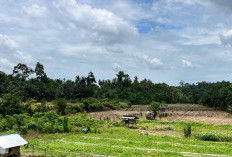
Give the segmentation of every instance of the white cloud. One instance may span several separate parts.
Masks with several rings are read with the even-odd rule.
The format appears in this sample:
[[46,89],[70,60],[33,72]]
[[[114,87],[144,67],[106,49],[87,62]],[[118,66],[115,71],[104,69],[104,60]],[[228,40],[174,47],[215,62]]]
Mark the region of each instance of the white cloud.
[[1,71],[3,69],[13,68],[15,64],[8,60],[4,58],[1,58],[0,61],[0,67]]
[[139,57],[150,69],[155,70],[159,70],[164,69],[164,64],[157,58],[150,58],[146,55],[142,55],[144,56]]
[[17,43],[13,40],[12,40],[6,35],[0,34],[0,47],[6,47],[10,49],[15,49],[19,47]]
[[124,53],[124,50],[118,45],[116,46],[110,46],[105,48],[105,49],[107,52],[116,53]]
[[59,51],[63,54],[67,56],[73,55],[88,54],[99,54],[106,53],[104,49],[102,47],[94,45],[87,43],[84,43],[80,44],[63,44],[59,46]]
[[112,66],[113,66],[113,70],[117,72],[122,70],[121,66],[117,63],[113,63]]
[[47,11],[46,7],[37,5],[38,4],[34,4],[31,6],[24,6],[23,8],[24,10],[29,16],[34,17],[44,17],[46,15],[46,11]]
[[127,41],[135,38],[137,34],[137,28],[127,22],[118,16],[109,11],[105,9],[102,9],[94,8],[88,5],[80,4],[73,0],[71,1],[65,0],[61,0],[63,1],[58,1],[54,2],[55,7],[60,10],[61,14],[65,16],[67,18],[80,29],[84,30],[88,37],[95,41],[102,43],[109,44],[119,43]]
[[27,63],[32,63],[34,60],[31,55],[28,55],[18,50],[14,53],[15,58],[19,59],[19,60],[24,62]]
[[194,67],[193,64],[189,61],[183,59],[182,61],[182,65],[185,67],[192,68]]
[[220,37],[221,43],[222,45],[228,47],[226,46],[231,47],[232,47],[232,30],[225,32],[219,35]]
[[219,0],[221,1],[217,0],[208,0],[211,4],[211,6],[216,7],[219,11],[223,12],[227,11],[225,12],[231,12],[232,10],[232,1],[230,0]]
[[20,62],[27,63],[32,63],[34,61],[32,56],[23,52],[19,50],[20,48],[20,44],[10,38],[6,35],[2,34],[0,34],[0,55],[1,61],[0,59],[1,68],[4,68],[8,71],[15,65]]

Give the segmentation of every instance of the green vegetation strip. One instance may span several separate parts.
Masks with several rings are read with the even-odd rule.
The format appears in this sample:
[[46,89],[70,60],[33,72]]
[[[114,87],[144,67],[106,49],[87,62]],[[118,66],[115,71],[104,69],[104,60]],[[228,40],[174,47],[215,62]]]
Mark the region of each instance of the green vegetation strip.
[[[225,147],[211,146],[200,145],[192,144],[187,144],[177,143],[169,142],[165,142],[151,141],[150,143],[165,144],[171,144],[177,146],[183,145],[195,147],[202,147],[217,148],[227,148]],[[87,136],[83,136],[81,137],[93,139],[105,140],[109,140],[122,141],[128,141],[130,140],[120,139],[110,138],[96,137]],[[135,142],[144,142],[142,141],[132,141]]]

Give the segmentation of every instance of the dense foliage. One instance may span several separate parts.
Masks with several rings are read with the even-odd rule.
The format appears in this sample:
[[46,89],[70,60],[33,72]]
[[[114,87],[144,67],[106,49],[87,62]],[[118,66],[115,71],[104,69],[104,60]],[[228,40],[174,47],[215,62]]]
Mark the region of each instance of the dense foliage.
[[[93,72],[89,72],[87,76],[85,77],[76,76],[75,80],[50,79],[45,72],[42,64],[37,63],[35,69],[31,68],[24,64],[20,63],[14,67],[12,74],[6,74],[0,71],[0,112],[3,116],[17,114],[27,111],[31,116],[36,112],[42,112],[48,110],[52,105],[60,113],[64,115],[67,112],[99,111],[107,109],[117,109],[129,104],[148,104],[153,101],[157,102],[176,103],[198,103],[226,111],[232,112],[232,87],[230,82],[221,81],[223,82],[211,83],[202,82],[195,84],[189,84],[181,81],[179,87],[170,86],[164,83],[160,83],[154,84],[151,80],[146,79],[139,81],[137,77],[132,80],[129,75],[121,71],[116,74],[116,77],[111,80],[100,80],[97,82],[94,76]],[[46,104],[47,101],[51,102],[55,100],[55,104]],[[70,103],[77,103],[73,106],[67,105]],[[126,101],[126,105],[122,103]],[[24,105],[20,105],[21,102]]]
[[81,128],[86,127],[91,127],[96,128],[100,126],[101,122],[95,119],[89,118],[80,114],[80,115],[75,117],[75,118],[70,119],[66,117],[62,117],[57,114],[57,113],[53,111],[50,111],[45,113],[37,112],[32,116],[30,116],[27,114],[15,114],[12,116],[0,117],[0,132],[12,130],[12,131],[16,131],[21,133],[23,134],[27,134],[29,130],[30,131],[35,131],[43,133],[57,133],[75,131],[81,131]]
[[153,84],[152,81],[145,79],[139,82],[137,77],[132,81],[129,75],[121,71],[117,74],[115,79],[109,80],[99,80],[97,83],[93,73],[91,72],[85,77],[76,76],[75,80],[68,80],[54,79],[48,78],[45,72],[42,64],[37,63],[34,70],[26,65],[24,64],[19,64],[15,66],[12,74],[8,75],[3,72],[0,72],[0,95],[9,93],[13,93],[21,97],[23,101],[30,99],[34,99],[38,101],[44,100],[49,101],[54,100],[58,98],[64,98],[68,100],[80,100],[84,98],[94,97],[95,98],[106,98],[123,100],[127,100],[134,104],[148,104],[152,101],[156,101],[159,102],[164,101],[168,103],[175,103],[183,101],[184,97],[180,89],[170,86],[164,83]]
[[222,81],[223,82],[209,83],[205,82],[201,82],[196,84],[190,84],[182,82],[181,81],[180,87],[178,87],[183,93],[185,96],[186,97],[185,102],[190,103],[197,103],[201,104],[218,109],[224,110],[232,113],[232,87],[230,82]]

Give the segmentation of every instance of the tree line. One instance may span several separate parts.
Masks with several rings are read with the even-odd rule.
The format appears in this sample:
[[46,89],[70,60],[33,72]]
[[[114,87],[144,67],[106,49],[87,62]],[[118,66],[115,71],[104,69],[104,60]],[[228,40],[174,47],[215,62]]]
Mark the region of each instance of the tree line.
[[153,101],[157,102],[174,103],[198,103],[219,109],[228,111],[232,110],[232,87],[230,82],[223,81],[214,83],[200,82],[195,84],[191,84],[181,81],[179,86],[170,86],[164,83],[154,83],[148,79],[138,80],[138,77],[131,78],[130,76],[122,71],[119,71],[116,75],[116,77],[111,80],[101,80],[97,81],[93,72],[89,72],[87,76],[76,76],[74,80],[56,79],[49,78],[45,72],[44,67],[41,63],[38,62],[34,69],[24,64],[20,63],[14,67],[12,74],[7,74],[1,71],[0,72],[0,95],[2,98],[6,94],[10,93],[19,96],[23,102],[32,99],[39,101],[51,101],[59,98],[63,98],[71,102],[74,101],[80,101],[87,98],[104,99],[104,98],[129,101],[133,104],[148,104]]
[[12,74],[7,75],[3,72],[0,72],[0,95],[8,93],[13,93],[21,97],[23,101],[25,101],[32,98],[38,101],[44,100],[49,101],[55,100],[57,98],[64,98],[68,100],[80,100],[84,98],[94,97],[95,98],[107,98],[112,99],[127,100],[134,104],[147,104],[153,101],[164,101],[168,103],[174,103],[181,102],[184,97],[180,89],[173,87],[163,83],[154,84],[151,80],[145,79],[141,81],[138,81],[138,77],[136,77],[132,80],[129,75],[121,71],[117,73],[116,77],[111,80],[99,80],[97,83],[93,72],[89,72],[87,76],[76,76],[74,80],[57,79],[53,79],[48,77],[44,70],[44,66],[39,61],[34,69],[33,69],[24,64],[20,63],[14,67]]
[[190,103],[197,103],[202,104],[206,106],[230,112],[232,113],[232,87],[231,82],[227,81],[216,82],[214,83],[200,82],[196,84],[191,84],[181,81],[180,84],[180,86],[178,87],[183,93],[184,94],[187,101],[185,102]]

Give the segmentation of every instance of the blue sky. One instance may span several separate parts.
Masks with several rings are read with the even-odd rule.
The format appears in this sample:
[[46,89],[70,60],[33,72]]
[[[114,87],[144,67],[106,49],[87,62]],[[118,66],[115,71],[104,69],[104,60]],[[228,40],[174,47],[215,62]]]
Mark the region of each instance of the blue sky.
[[85,76],[91,71],[93,71],[97,79],[110,79],[114,77],[119,70],[123,70],[132,77],[138,76],[140,80],[147,78],[156,83],[163,82],[173,85],[178,85],[181,80],[192,83],[203,81],[211,81],[232,80],[232,19],[232,0],[153,0],[115,0],[113,1],[105,0],[26,0],[22,1],[18,0],[0,0],[0,70],[10,74],[14,66],[18,63],[24,63],[31,67],[35,66],[36,62],[42,63],[45,67],[47,75],[52,78],[59,78],[74,79],[76,75]]

